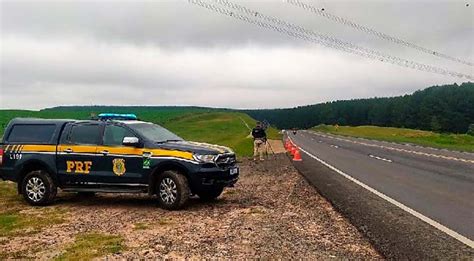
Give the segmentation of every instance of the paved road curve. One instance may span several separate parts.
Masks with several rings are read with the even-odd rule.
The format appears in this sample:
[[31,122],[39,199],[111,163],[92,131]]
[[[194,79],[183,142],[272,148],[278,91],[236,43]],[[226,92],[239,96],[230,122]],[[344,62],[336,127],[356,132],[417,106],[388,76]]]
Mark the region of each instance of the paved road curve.
[[450,229],[470,240],[474,240],[474,154],[470,153],[457,152],[407,145],[338,136],[301,130],[297,135],[289,134],[293,141],[306,152],[312,155],[372,188],[399,202]]

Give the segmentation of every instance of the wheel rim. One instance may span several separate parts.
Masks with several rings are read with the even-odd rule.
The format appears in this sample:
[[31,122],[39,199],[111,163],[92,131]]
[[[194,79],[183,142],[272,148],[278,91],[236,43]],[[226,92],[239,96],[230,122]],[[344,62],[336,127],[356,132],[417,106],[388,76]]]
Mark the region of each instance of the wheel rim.
[[177,195],[177,187],[175,182],[170,178],[164,178],[161,182],[159,188],[159,193],[160,197],[164,203],[168,204],[172,204],[176,201]]
[[28,180],[25,190],[26,190],[27,197],[31,200],[35,202],[37,202],[43,199],[46,192],[46,187],[44,183],[40,178],[36,177],[33,177]]

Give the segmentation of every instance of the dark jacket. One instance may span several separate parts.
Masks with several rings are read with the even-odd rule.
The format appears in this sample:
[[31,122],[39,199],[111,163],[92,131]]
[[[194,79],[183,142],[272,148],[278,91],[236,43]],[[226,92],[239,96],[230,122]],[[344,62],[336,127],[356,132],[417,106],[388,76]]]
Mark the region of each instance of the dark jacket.
[[264,129],[260,127],[255,127],[252,131],[252,135],[254,139],[261,139],[266,140],[266,134]]

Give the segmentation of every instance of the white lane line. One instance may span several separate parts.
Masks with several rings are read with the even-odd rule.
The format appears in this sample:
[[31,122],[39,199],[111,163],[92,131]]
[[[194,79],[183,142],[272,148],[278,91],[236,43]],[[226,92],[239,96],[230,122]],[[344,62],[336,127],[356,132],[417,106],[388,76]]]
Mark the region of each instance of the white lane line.
[[339,146],[331,144],[330,146],[335,148],[339,148]]
[[341,141],[348,142],[361,145],[391,150],[401,152],[409,153],[423,156],[432,157],[448,160],[457,161],[474,164],[474,160],[453,157],[423,152],[392,147],[375,144],[365,143],[367,142],[362,142],[346,139],[313,132],[314,134],[315,135],[320,136],[326,138],[335,139]]
[[389,159],[384,158],[370,154],[368,156],[372,158],[373,158],[384,161],[392,163],[393,161]]
[[312,158],[316,160],[330,169],[369,191],[374,194],[394,205],[425,222],[443,232],[457,240],[474,249],[474,241],[458,233],[430,218],[425,216],[422,214],[397,201],[386,195],[367,185],[347,174],[333,166],[329,164],[308,152],[297,145],[293,142],[300,150]]

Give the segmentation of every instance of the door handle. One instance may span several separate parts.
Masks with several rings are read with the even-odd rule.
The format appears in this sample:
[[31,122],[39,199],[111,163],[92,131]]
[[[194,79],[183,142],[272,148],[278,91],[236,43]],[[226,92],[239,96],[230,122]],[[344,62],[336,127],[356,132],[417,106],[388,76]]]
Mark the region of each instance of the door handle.
[[67,153],[71,153],[74,151],[70,148],[68,148],[63,151]]
[[104,150],[99,153],[101,153],[105,156],[109,154],[109,151],[105,150]]

